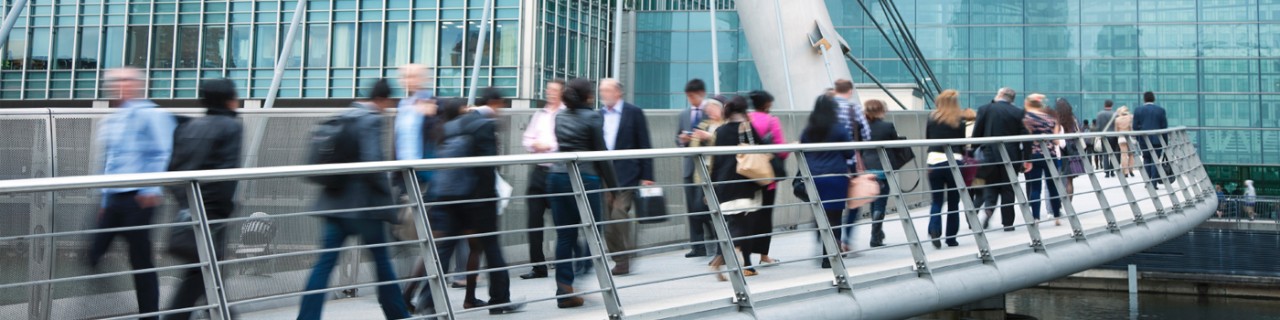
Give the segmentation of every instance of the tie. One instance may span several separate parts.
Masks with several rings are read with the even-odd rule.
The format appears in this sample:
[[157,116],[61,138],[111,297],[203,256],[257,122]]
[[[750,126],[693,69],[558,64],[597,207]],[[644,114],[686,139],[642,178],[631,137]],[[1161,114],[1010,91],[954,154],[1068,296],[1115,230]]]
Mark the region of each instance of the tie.
[[693,110],[692,120],[691,124],[692,128],[696,128],[699,124],[702,117],[702,113],[699,107],[694,107]]

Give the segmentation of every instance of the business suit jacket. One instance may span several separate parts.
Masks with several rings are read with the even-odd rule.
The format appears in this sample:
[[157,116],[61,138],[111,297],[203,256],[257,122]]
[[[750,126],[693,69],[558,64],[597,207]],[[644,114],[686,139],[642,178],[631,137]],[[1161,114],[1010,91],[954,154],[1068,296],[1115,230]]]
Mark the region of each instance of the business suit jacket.
[[[388,173],[370,173],[368,174],[347,175],[345,184],[335,188],[324,188],[315,203],[314,210],[320,211],[387,206],[392,205],[396,202],[391,193],[391,188]],[[358,162],[386,161],[382,142],[384,117],[371,106],[363,103],[354,103],[352,107],[359,110],[346,111],[361,114],[351,122],[352,130],[358,138]],[[379,219],[393,222],[397,220],[396,212],[392,209],[383,209],[322,214],[327,217],[344,218]]]
[[[1014,106],[1010,102],[996,101],[979,108],[972,138],[1011,136],[1024,135],[1030,134],[1022,122],[1025,116],[1025,110]],[[1017,143],[1005,143],[1004,145],[1012,161],[1022,161],[1030,158],[1030,146],[1023,142]]]
[[[643,112],[640,108],[632,104],[623,102],[622,113],[614,146],[614,150],[652,149],[647,121]],[[636,159],[614,160],[614,167],[620,187],[629,187],[639,185],[641,180],[654,180],[652,159]],[[602,116],[605,111],[601,110]]]
[[[693,129],[697,124],[691,123],[692,121],[691,117],[693,110],[692,106],[687,106],[683,110],[679,117],[679,124],[675,136],[676,145],[680,147],[687,147],[688,145],[679,141],[679,135],[685,131]],[[683,160],[683,169],[682,178],[688,179],[692,179],[694,172],[694,164],[693,157],[685,157]],[[702,106],[705,107],[705,99]],[[705,112],[702,117],[705,118]]]
[[[1136,109],[1133,114],[1133,130],[1138,131],[1167,129],[1168,125],[1166,109],[1153,103],[1141,106]],[[1154,136],[1139,137],[1139,142],[1143,148],[1150,146],[1157,148],[1162,147],[1162,143]]]

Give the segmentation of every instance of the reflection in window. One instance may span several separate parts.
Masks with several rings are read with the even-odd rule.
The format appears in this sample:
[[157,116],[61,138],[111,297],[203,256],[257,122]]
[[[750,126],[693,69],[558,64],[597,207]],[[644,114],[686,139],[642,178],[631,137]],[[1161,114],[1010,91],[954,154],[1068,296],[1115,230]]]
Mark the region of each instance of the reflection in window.
[[504,66],[516,66],[519,53],[519,45],[518,41],[519,31],[519,25],[518,21],[497,21],[494,35],[497,39],[496,51],[494,55],[497,60],[497,65]]
[[149,38],[148,28],[144,26],[129,26],[128,31],[125,56],[126,60],[125,64],[128,66],[139,67],[145,67],[146,65],[148,48],[147,47]]
[[102,62],[104,68],[115,68],[121,66],[124,58],[123,57],[121,48],[115,46],[118,44],[125,43],[125,29],[122,27],[108,27],[106,29],[105,44],[109,44],[111,45],[103,45]]
[[76,68],[83,69],[92,69],[98,67],[98,56],[100,33],[100,29],[96,27],[85,27],[81,29],[79,54],[76,60]]
[[381,42],[381,33],[380,23],[361,23],[360,45],[356,48],[359,50],[359,66],[364,67],[373,67],[380,66],[379,60],[381,56],[382,49]]
[[329,49],[328,43],[329,39],[329,30],[327,26],[320,24],[313,24],[308,27],[308,37],[306,49],[307,55],[306,67],[324,67],[328,61]]
[[273,67],[278,53],[276,45],[277,41],[277,26],[273,25],[258,25],[256,35],[256,45],[254,49],[256,55],[254,67],[263,68]]
[[[467,30],[464,41],[466,45],[464,50],[460,53],[462,54],[465,66],[471,66],[474,62],[477,45],[479,41],[480,28],[478,23],[472,21],[467,23]],[[481,65],[489,65],[489,45],[493,39],[486,37],[483,52],[481,55]]]
[[338,23],[333,25],[333,42],[332,67],[338,68],[343,67],[352,67],[354,62],[353,56],[355,45],[355,25],[351,23]]
[[200,46],[188,45],[198,43],[200,36],[200,26],[190,25],[179,26],[178,33],[178,43],[184,44],[177,47],[177,60],[176,67],[181,68],[196,68],[198,65]]
[[385,65],[390,66],[400,66],[408,63],[409,59],[409,48],[412,44],[409,39],[409,27],[408,23],[402,22],[387,23],[386,52],[386,60]]
[[75,37],[75,28],[69,27],[60,27],[55,30],[54,56],[53,54],[54,63],[53,65],[54,69],[71,69],[73,66],[75,53],[74,49]]
[[206,68],[221,68],[223,65],[223,53],[226,49],[225,32],[225,27],[219,26],[206,26],[204,30],[202,47],[203,51],[202,65]]
[[430,22],[419,22],[414,24],[414,37],[415,43],[409,46],[413,49],[413,62],[428,65],[436,65],[436,60],[435,58],[437,45],[435,24]]
[[31,49],[29,66],[27,66],[28,70],[44,70],[48,68],[49,58],[49,48],[50,40],[49,36],[50,28],[33,28],[31,36]]
[[246,68],[250,66],[251,46],[250,39],[250,27],[245,25],[238,25],[231,28],[230,36],[230,49],[228,53],[228,58],[227,63],[229,68]]
[[442,48],[439,66],[462,66],[462,56],[465,51],[463,47],[463,37],[462,26],[460,22],[446,21],[441,24],[440,48]]
[[7,44],[4,48],[3,57],[4,55],[3,69],[8,70],[20,70],[25,65],[26,51],[26,36],[25,29],[21,28],[12,29]]
[[174,36],[174,26],[155,26],[155,38],[153,42],[153,49],[151,53],[152,57],[152,67],[157,68],[170,68],[173,66]]

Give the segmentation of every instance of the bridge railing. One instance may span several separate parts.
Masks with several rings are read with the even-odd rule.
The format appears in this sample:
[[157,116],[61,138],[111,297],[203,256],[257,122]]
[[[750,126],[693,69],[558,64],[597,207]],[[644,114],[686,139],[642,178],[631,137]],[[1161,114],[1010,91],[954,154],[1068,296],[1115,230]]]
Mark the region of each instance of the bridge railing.
[[[996,263],[1003,255],[1045,251],[1050,244],[1088,240],[1095,236],[1121,233],[1124,228],[1166,218],[1215,194],[1184,129],[1126,133],[1127,137],[1155,142],[1133,150],[1150,170],[1137,170],[1139,177],[1118,176],[1115,182],[1093,167],[1086,144],[1095,137],[1121,137],[1113,132],[947,140],[920,140],[639,150],[234,169],[209,171],[49,178],[0,181],[0,198],[19,199],[37,207],[52,205],[61,193],[87,193],[101,187],[173,186],[191,198],[193,222],[168,223],[170,213],[162,213],[161,223],[123,228],[73,227],[0,234],[0,246],[29,247],[6,252],[5,262],[27,272],[7,272],[0,284],[0,316],[24,318],[128,318],[199,310],[209,312],[213,318],[230,318],[232,309],[249,310],[314,293],[337,294],[380,284],[428,281],[437,313],[421,316],[456,316],[521,303],[542,303],[575,296],[594,297],[587,307],[563,311],[577,316],[657,318],[728,311],[752,314],[765,305],[818,292],[852,293],[883,279],[900,276],[931,278],[937,270],[959,265]],[[413,195],[422,195],[416,170],[529,166],[556,162],[568,168],[571,188],[566,192],[443,202],[412,195],[406,202],[384,207],[279,213],[268,216],[210,220],[204,212],[200,183],[226,181],[273,181],[298,187],[302,177],[344,174],[396,174]],[[247,256],[231,255],[236,245],[215,259],[213,229],[230,229],[251,221],[271,221],[280,230],[317,223],[309,218],[336,211],[409,210],[417,239],[397,239],[381,244],[362,244],[327,250],[308,245]],[[934,146],[944,147],[945,163],[883,171],[884,191],[874,200],[887,200],[897,211],[881,219],[833,220],[823,205],[844,203],[849,197],[823,198],[816,196],[829,187],[821,179],[849,174],[813,175],[807,164],[814,153],[854,150],[879,153],[883,168],[890,168],[888,154],[899,148],[921,149]],[[777,201],[759,208],[796,208],[809,218],[761,233],[740,232],[751,215],[724,215],[715,188],[740,181],[717,181],[706,164],[710,158],[752,153],[788,154],[797,160],[798,172],[777,173]],[[175,228],[193,228],[201,258],[196,264],[164,259],[153,269],[124,271],[123,257],[112,256],[97,271],[74,273],[46,261],[83,262],[81,258],[67,260],[51,259],[51,255],[81,255],[78,249],[61,248],[58,243],[106,233],[145,230],[157,236]],[[505,235],[577,229],[583,236],[589,255],[556,258],[537,263],[515,263],[472,271],[446,272],[437,247],[446,242]],[[448,277],[553,265],[558,262],[590,262],[597,276],[579,281],[583,290],[556,296],[553,285],[528,300],[464,310],[457,295],[448,291]],[[432,233],[441,222],[428,213],[434,208],[455,204],[537,199],[577,203],[576,217],[560,217],[572,221],[541,228],[509,228],[469,235]],[[308,265],[323,252],[352,253],[375,247],[395,248],[400,266],[420,261],[426,265],[426,276],[377,282],[359,261],[345,273],[347,280],[323,290],[302,291],[305,269],[245,276],[238,272],[263,263]],[[721,253],[771,236],[779,241],[817,232],[813,247],[787,243],[774,246],[775,255],[794,257],[785,261],[748,266],[750,257],[724,254],[725,269],[708,271],[698,263],[685,267],[663,265],[663,271],[639,276],[612,276],[608,271],[611,258],[639,255],[639,263],[665,252],[695,245],[715,245]],[[206,282],[207,303],[191,308],[138,314],[132,297],[109,288],[128,288],[127,277],[144,271],[170,274],[197,267]],[[580,173],[582,167],[601,161],[648,159],[674,164],[687,157],[694,158],[696,181],[659,181],[658,185],[591,189]],[[669,194],[702,192],[706,209],[659,216],[601,220],[602,213],[586,209],[599,195],[655,188]],[[616,226],[704,217],[710,219],[714,238],[694,243],[642,243],[624,248],[610,248],[604,233]],[[948,215],[951,209],[925,214],[913,213],[903,197],[932,195],[936,191],[957,192],[962,206],[957,210],[969,226],[949,239],[965,243],[955,250],[928,250],[933,239],[922,231],[930,219]],[[979,165],[948,147],[1015,145],[1023,142],[1049,143],[1059,139],[1078,156],[1014,161],[1006,148],[997,148],[998,159]],[[1058,188],[1067,232],[1042,225],[1031,209],[1042,205],[1022,187],[1036,181]],[[843,230],[861,230],[878,224],[890,234],[884,246],[862,247],[865,234],[844,239],[835,236]],[[1022,222],[1005,226],[981,221],[985,210],[1015,205]],[[908,174],[931,177],[958,186],[946,189],[906,188],[897,177]],[[1012,186],[1014,201],[984,204],[973,200],[979,189]],[[1079,162],[1084,185],[1069,190],[1058,162]],[[770,266],[788,266],[774,270],[807,270],[780,278],[750,277]],[[989,178],[1003,172],[1011,181],[966,181],[973,167]],[[1045,170],[1049,178],[1017,179],[1028,164]],[[789,188],[795,178],[811,200],[798,201]],[[891,315],[911,308],[884,311],[868,307],[862,316]],[[1106,158],[1120,168],[1120,152],[1104,145]],[[804,262],[831,264],[828,270],[802,266]],[[727,281],[706,283],[697,281],[722,275]],[[1008,226],[1020,240],[1008,240]],[[299,199],[280,200],[309,202],[315,195]],[[3,217],[23,209],[8,208]]]

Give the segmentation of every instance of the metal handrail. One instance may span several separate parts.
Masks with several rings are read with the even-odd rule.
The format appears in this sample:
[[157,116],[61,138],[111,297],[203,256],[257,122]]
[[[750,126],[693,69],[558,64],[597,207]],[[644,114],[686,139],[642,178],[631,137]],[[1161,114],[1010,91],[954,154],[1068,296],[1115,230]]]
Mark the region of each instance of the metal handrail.
[[1106,132],[957,139],[895,140],[885,141],[712,147],[553,153],[416,160],[247,168],[194,171],[21,179],[0,181],[0,194],[97,188],[169,185],[190,182],[207,182],[260,179],[290,178],[310,176],[371,173],[404,170],[430,170],[467,167],[500,166],[574,161],[583,162],[646,158],[706,156],[746,153],[781,153],[830,151],[856,149],[891,148],[968,145],[1118,136],[1159,135],[1183,131],[1183,127],[1162,130],[1144,131],[1133,131],[1124,133]]

